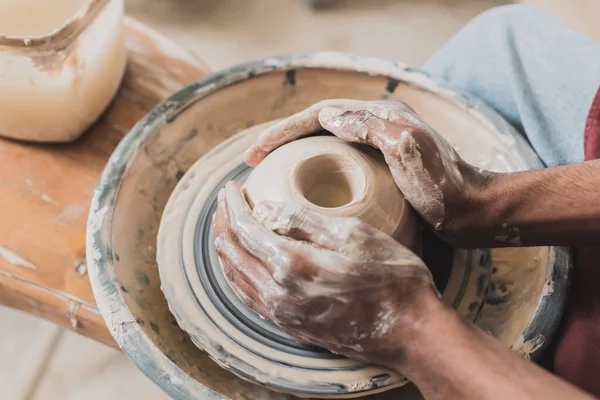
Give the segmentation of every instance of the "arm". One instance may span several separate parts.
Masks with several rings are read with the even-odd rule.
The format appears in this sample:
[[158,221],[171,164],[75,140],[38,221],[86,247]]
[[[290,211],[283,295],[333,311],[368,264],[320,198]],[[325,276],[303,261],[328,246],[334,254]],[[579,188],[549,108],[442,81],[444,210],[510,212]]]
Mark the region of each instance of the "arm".
[[500,400],[508,399],[575,400],[593,398],[515,354],[442,303],[433,286],[431,275],[419,258],[390,237],[355,219],[322,216],[303,208],[268,202],[259,203],[251,211],[239,186],[230,182],[220,195],[215,221],[215,245],[230,284],[239,297],[264,317],[273,321],[298,341],[311,343],[352,358],[385,365],[400,372],[415,383],[428,400],[449,399]]
[[478,212],[466,214],[456,226],[453,235],[459,236],[476,247],[559,245],[581,246],[598,244],[600,240],[600,160],[538,170],[494,175],[480,196]]
[[473,325],[463,320],[456,312],[444,306],[436,299],[423,299],[422,304],[428,304],[427,309],[429,316],[425,322],[416,326],[412,336],[414,340],[406,345],[406,357],[404,361],[394,363],[390,365],[399,371],[406,371],[405,375],[417,386],[427,400],[449,399],[476,400],[509,399],[558,399],[589,399],[593,398],[530,362],[516,355],[499,342]]
[[246,161],[251,165],[256,165],[272,150],[290,141],[322,129],[327,130],[344,140],[368,144],[379,149],[384,155],[399,188],[418,213],[429,223],[444,240],[456,246],[465,248],[544,245],[591,245],[600,243],[600,160],[568,166],[516,173],[499,174],[481,170],[465,162],[445,139],[425,122],[406,104],[396,101],[327,100],[316,104],[308,109],[282,121],[263,133],[256,144],[246,152]]

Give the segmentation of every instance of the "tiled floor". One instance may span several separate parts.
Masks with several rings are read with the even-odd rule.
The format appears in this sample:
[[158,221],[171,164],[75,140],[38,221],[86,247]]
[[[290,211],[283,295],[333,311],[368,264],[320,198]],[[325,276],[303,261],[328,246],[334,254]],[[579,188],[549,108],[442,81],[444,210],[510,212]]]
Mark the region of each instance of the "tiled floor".
[[74,333],[58,328],[54,324],[21,312],[0,306],[0,399],[5,400],[127,400],[139,398],[146,400],[168,400],[167,396],[151,382],[120,352]]
[[[316,12],[310,10],[302,0],[128,0],[129,12],[189,48],[211,68],[217,69],[246,60],[276,54],[320,50],[338,50],[404,61],[415,65],[422,64],[453,32],[482,10],[505,2],[498,0],[334,0],[332,9]],[[165,395],[139,372],[121,353],[72,333],[59,329],[50,323],[0,306],[0,400],[128,399],[141,398],[145,400],[166,399]],[[595,0],[525,0],[557,13],[592,35],[600,38],[597,17],[600,13],[600,3]]]

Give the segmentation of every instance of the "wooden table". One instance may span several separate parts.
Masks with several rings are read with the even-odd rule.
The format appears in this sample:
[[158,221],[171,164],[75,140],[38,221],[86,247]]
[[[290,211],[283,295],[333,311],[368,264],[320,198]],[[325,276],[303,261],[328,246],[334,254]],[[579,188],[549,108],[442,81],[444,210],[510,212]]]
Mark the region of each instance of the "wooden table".
[[109,108],[81,139],[66,145],[35,145],[0,139],[0,303],[42,317],[101,342],[116,346],[96,306],[87,273],[85,247],[85,235],[88,210],[97,181],[109,157],[119,142],[134,124],[164,98],[204,75],[206,69],[182,48],[136,21],[127,18],[126,23],[127,44],[129,51],[129,65],[121,88]]

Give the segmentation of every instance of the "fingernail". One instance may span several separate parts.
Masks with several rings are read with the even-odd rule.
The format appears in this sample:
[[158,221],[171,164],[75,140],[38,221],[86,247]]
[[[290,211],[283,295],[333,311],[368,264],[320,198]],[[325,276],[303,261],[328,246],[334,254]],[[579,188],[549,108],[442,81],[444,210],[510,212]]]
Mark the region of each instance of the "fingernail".
[[243,159],[249,166],[254,167],[258,165],[268,154],[267,152],[263,150],[259,147],[255,145],[250,146],[243,154]]
[[227,182],[225,188],[226,191],[233,190],[235,190],[237,187],[236,182],[231,180]]
[[249,148],[244,151],[243,155],[245,160],[254,157],[252,157],[256,151],[257,147],[256,145],[251,145]]
[[322,108],[318,115],[319,120],[323,125],[334,124],[339,121],[343,118],[342,116],[346,111],[342,109],[337,107],[330,106]]

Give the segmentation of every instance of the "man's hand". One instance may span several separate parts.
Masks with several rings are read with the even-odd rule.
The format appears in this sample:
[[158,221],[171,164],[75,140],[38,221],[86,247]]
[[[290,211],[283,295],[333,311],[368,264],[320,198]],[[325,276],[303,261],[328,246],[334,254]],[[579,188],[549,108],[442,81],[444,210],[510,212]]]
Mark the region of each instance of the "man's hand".
[[368,144],[379,149],[383,153],[398,186],[413,207],[436,231],[441,238],[452,245],[465,248],[519,246],[558,245],[584,246],[598,244],[600,236],[600,213],[597,208],[600,201],[600,160],[539,170],[510,173],[495,173],[481,170],[465,162],[439,133],[427,124],[407,105],[399,101],[326,100],[280,122],[264,132],[255,144],[248,149],[245,156],[246,162],[252,166],[256,165],[270,152],[289,141],[326,129],[343,140]]
[[347,141],[367,144],[379,149],[383,154],[398,186],[415,210],[449,243],[466,247],[472,247],[467,243],[462,242],[455,234],[464,226],[463,220],[475,214],[480,202],[479,195],[492,177],[491,173],[484,172],[462,160],[449,143],[420,117],[412,108],[400,101],[327,100],[316,104],[309,108],[282,121],[265,131],[254,145],[246,151],[245,160],[251,166],[257,165],[269,152],[288,142],[324,129]]
[[398,371],[414,382],[428,400],[457,399],[495,400],[500,399],[592,399],[583,393],[515,354],[502,344],[468,322],[442,303],[433,287],[430,273],[419,258],[390,237],[355,219],[322,216],[301,208],[275,203],[258,203],[252,212],[238,184],[229,183],[219,196],[219,202],[214,222],[216,248],[231,286],[243,301],[264,317],[270,319],[297,340],[314,344],[351,358],[382,364]]
[[251,210],[239,186],[231,181],[220,194],[214,222],[216,248],[231,286],[240,297],[262,316],[273,321],[297,340],[311,343],[350,357],[396,367],[405,343],[409,342],[413,329],[430,306],[443,308],[434,287],[431,274],[420,258],[392,238],[358,219],[322,216],[303,208],[271,202],[259,203]]

